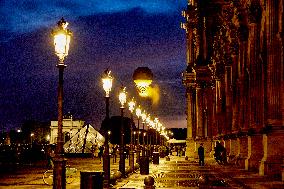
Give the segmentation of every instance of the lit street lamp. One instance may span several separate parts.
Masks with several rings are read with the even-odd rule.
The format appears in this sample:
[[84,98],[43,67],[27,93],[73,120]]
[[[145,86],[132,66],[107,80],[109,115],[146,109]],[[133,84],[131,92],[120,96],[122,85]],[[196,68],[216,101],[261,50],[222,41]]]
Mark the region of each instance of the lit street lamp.
[[138,129],[137,136],[138,134],[137,139],[138,139],[137,143],[137,147],[136,162],[139,163],[140,157],[140,145],[139,147],[140,143],[140,132],[139,123],[140,117],[142,113],[140,106],[140,104],[136,109],[136,113],[135,111],[137,118],[138,122],[137,127]]
[[32,133],[30,134],[31,140],[31,148],[33,144],[33,139],[34,133]]
[[134,172],[134,159],[133,144],[133,127],[132,129],[133,125],[132,126],[133,122],[133,115],[135,104],[133,97],[132,100],[128,103],[130,114],[131,112],[131,124],[130,128],[131,138],[130,146],[129,159],[129,163],[131,172]]
[[136,139],[135,134],[136,136],[136,131],[133,132],[134,140],[133,139],[134,143],[134,147],[136,144]]
[[63,117],[63,72],[66,65],[64,64],[64,60],[65,58],[68,54],[70,39],[72,34],[70,30],[68,28],[67,30],[68,23],[62,18],[57,24],[57,28],[55,28],[52,32],[52,34],[54,38],[55,54],[58,56],[59,60],[57,66],[59,70],[58,96],[58,131],[56,151],[55,158],[53,159],[54,163],[53,178],[53,189],[65,189],[66,187],[66,180],[65,176],[66,172],[65,171],[66,159],[64,158],[63,139],[62,127]]
[[126,102],[126,94],[125,87],[121,87],[121,90],[119,94],[119,100],[121,105],[120,110],[121,108],[121,131],[120,150],[120,155],[119,166],[119,170],[125,178],[125,164],[124,147],[124,127],[123,120],[124,106]]
[[147,116],[146,111],[145,113],[145,109],[141,115],[142,121],[143,130],[142,128],[142,138],[143,136],[142,141],[143,145],[142,150],[142,156],[145,156],[145,129],[144,131],[145,127],[145,123]]
[[155,125],[155,139],[156,151],[158,148],[157,144],[158,146],[157,138],[158,140],[157,134],[158,136],[158,126],[159,122],[158,118],[156,118],[154,119]]
[[112,83],[113,79],[111,75],[111,71],[107,69],[108,70],[105,70],[102,78],[103,86],[104,91],[105,89],[106,96],[105,94],[106,110],[106,115],[105,119],[107,126],[107,127],[104,132],[105,134],[105,140],[104,144],[105,148],[104,152],[103,161],[104,181],[103,183],[104,187],[105,188],[109,188],[110,174],[110,166],[109,147],[109,143],[108,145],[109,137],[110,133],[108,133],[109,125],[109,94],[111,90],[112,86]]

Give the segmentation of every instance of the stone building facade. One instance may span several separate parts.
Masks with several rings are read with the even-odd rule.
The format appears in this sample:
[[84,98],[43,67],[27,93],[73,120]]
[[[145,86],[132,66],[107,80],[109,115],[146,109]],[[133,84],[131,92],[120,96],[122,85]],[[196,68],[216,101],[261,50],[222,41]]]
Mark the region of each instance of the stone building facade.
[[212,156],[216,140],[221,142],[226,148],[229,161],[238,161],[238,165],[242,168],[258,171],[260,175],[266,175],[277,176],[281,175],[284,153],[284,92],[283,35],[283,0],[188,0],[188,7],[182,13],[186,21],[180,25],[186,31],[187,47],[187,67],[183,74],[183,83],[186,87],[187,109],[187,145],[186,156],[195,158],[198,144],[202,142],[205,147],[207,156]]
[[[72,136],[76,135],[76,133],[82,129],[85,123],[84,121],[80,120],[73,120],[73,116],[72,115],[68,115],[63,117],[63,124],[62,122],[63,127],[62,129],[63,135],[63,139],[64,143],[68,141]],[[50,137],[50,144],[54,144],[57,142],[58,130],[58,121],[51,121],[50,132],[51,132]]]

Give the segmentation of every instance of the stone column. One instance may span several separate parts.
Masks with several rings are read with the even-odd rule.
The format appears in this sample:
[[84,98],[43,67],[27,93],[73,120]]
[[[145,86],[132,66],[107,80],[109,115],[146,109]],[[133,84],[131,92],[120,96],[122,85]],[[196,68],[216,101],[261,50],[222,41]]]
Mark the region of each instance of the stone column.
[[[283,162],[283,155],[284,147],[283,143],[284,139],[284,126],[283,119],[284,115],[283,108],[283,77],[284,79],[283,71],[283,57],[280,56],[283,55],[283,46],[281,46],[281,41],[278,34],[283,31],[279,31],[280,28],[278,27],[279,19],[283,22],[283,9],[282,12],[282,16],[276,15],[283,7],[283,1],[266,1],[265,9],[267,17],[265,21],[266,25],[267,53],[267,63],[265,92],[266,96],[266,107],[265,111],[266,119],[265,117],[266,127],[264,128],[263,141],[263,148],[264,154],[260,163],[259,172],[260,175],[281,176],[281,171],[280,169]],[[282,3],[282,7],[278,6]],[[282,69],[281,70],[280,65],[282,65]]]
[[190,158],[194,158],[195,147],[195,143],[194,141],[196,134],[196,128],[194,116],[195,114],[195,100],[193,97],[195,94],[194,89],[190,89],[188,90],[187,91],[187,132],[186,149],[186,153],[185,155]]
[[239,50],[238,69],[238,77],[239,101],[239,114],[237,120],[238,129],[243,129],[245,124],[245,114],[246,116],[245,108],[246,102],[247,104],[245,97],[246,99],[245,92],[245,67],[247,59],[247,47],[248,33],[248,29],[246,25],[242,24],[238,29],[239,37],[238,35],[239,41],[239,45],[240,43]]
[[230,65],[226,66],[225,67],[225,85],[226,103],[226,117],[225,130],[225,134],[227,134],[231,132],[232,130],[232,89],[232,66]]
[[197,86],[196,89],[196,128],[197,126],[196,131],[197,135],[195,136],[198,138],[202,138],[204,137],[203,128],[204,130],[203,125],[203,97],[202,92],[203,92],[200,86]]

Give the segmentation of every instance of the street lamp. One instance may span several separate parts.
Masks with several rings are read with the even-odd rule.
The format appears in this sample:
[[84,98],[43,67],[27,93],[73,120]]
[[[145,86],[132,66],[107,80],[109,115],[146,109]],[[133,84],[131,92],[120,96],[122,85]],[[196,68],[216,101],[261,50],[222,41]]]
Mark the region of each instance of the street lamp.
[[130,113],[131,113],[131,125],[130,129],[131,141],[130,147],[129,158],[129,163],[131,172],[134,172],[134,159],[133,144],[133,132],[132,134],[133,128],[132,129],[133,124],[132,126],[133,122],[133,114],[135,106],[134,98],[132,98],[131,102],[130,100],[128,104]]
[[135,134],[136,136],[136,131],[133,132],[134,138],[133,142],[134,140],[134,147],[136,144],[136,139]]
[[151,121],[151,116],[149,113],[146,119],[146,122],[148,127],[147,128],[147,133],[148,131],[147,136],[147,144],[151,146],[150,139],[150,134],[149,129]]
[[155,139],[156,149],[158,144],[157,140],[158,136],[157,138],[158,130],[157,131],[159,122],[158,118],[156,118],[154,119],[155,125]]
[[140,145],[139,147],[140,143],[140,132],[139,123],[140,117],[142,113],[140,106],[140,104],[136,109],[135,113],[136,113],[137,118],[138,122],[137,127],[138,128],[137,137],[138,141],[137,142],[137,147],[136,162],[139,163],[140,155]]
[[63,124],[63,72],[66,65],[64,64],[64,60],[65,58],[68,54],[69,49],[69,45],[72,33],[68,28],[67,30],[68,23],[62,18],[59,22],[58,20],[57,26],[52,32],[54,39],[55,54],[58,56],[59,60],[57,66],[59,70],[58,94],[58,134],[57,139],[56,154],[54,160],[53,158],[54,163],[53,178],[53,189],[64,189],[66,188],[65,167],[66,163],[66,159],[64,158],[63,139],[62,126],[63,128],[62,122]]
[[143,136],[142,140],[143,144],[142,152],[142,156],[145,156],[145,130],[144,132],[145,127],[145,123],[147,116],[146,111],[145,113],[145,109],[141,115],[142,121],[143,130],[142,128],[142,138]]
[[103,161],[104,180],[103,182],[104,188],[109,188],[110,174],[110,166],[109,147],[109,143],[108,145],[109,138],[109,134],[107,130],[109,129],[109,100],[110,96],[109,96],[112,86],[113,77],[111,75],[111,71],[107,69],[106,69],[103,74],[102,78],[103,88],[106,94],[105,95],[106,109],[106,113],[105,122],[106,120],[107,127],[104,132],[105,134],[105,140],[104,144],[105,148],[104,152]]
[[121,132],[120,149],[120,157],[119,166],[119,170],[125,178],[125,165],[124,148],[124,132],[123,115],[124,117],[123,112],[125,107],[126,99],[126,94],[125,87],[121,87],[121,89],[119,95],[119,100],[121,105],[120,110],[121,108]]
[[33,139],[34,133],[32,133],[30,134],[31,140],[31,148],[33,144]]

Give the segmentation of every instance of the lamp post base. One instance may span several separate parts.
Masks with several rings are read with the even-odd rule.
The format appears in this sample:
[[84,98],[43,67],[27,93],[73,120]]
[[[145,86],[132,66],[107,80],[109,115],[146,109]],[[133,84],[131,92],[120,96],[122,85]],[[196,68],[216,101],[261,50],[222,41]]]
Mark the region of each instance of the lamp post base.
[[138,163],[139,165],[140,161],[139,163],[140,157],[140,149],[138,149],[136,153],[137,153],[136,156],[136,163]]
[[110,174],[110,158],[109,153],[104,153],[103,160],[103,167],[104,175],[103,188],[109,188]]
[[66,160],[63,156],[57,155],[57,157],[53,158],[54,167],[53,172],[54,177],[53,178],[53,189],[65,189],[66,187],[66,166],[67,158]]
[[119,171],[120,171],[123,177],[125,177],[125,162],[124,153],[123,152],[125,151],[121,150],[120,153],[119,167]]
[[129,154],[129,163],[131,172],[134,172],[134,153],[132,149]]

